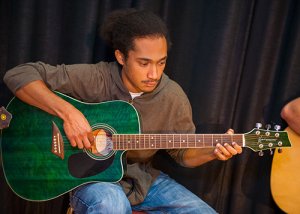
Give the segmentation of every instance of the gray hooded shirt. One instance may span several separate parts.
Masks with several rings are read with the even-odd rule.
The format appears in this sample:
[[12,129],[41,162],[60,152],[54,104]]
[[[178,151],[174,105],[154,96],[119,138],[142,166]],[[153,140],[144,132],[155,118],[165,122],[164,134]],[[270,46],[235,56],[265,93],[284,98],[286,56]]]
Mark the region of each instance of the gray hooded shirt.
[[[116,62],[100,62],[96,64],[87,64],[61,65],[53,66],[40,62],[20,65],[8,71],[4,77],[4,81],[14,94],[18,89],[35,80],[43,80],[50,89],[63,93],[84,102],[95,103],[114,100],[122,100],[130,102],[138,111],[140,119],[141,132],[145,134],[194,133],[195,129],[192,119],[192,113],[189,101],[182,89],[177,83],[170,79],[167,75],[163,74],[159,84],[155,90],[149,93],[145,93],[137,97],[132,100],[130,94],[124,85],[120,75],[121,69]],[[159,170],[152,168],[151,161],[154,155],[158,150],[130,150],[126,152],[127,162],[127,171],[120,182],[132,205],[140,204],[144,199],[151,185],[159,173]],[[182,159],[185,149],[171,149],[166,151],[180,164],[183,165]]]

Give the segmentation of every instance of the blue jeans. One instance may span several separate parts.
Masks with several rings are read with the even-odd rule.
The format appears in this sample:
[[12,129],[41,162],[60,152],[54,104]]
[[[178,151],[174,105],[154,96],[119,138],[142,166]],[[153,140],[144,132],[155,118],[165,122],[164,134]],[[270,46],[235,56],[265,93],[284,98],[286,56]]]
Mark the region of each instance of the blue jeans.
[[206,214],[217,213],[212,208],[199,198],[167,175],[161,172],[160,174],[152,185],[144,201],[140,204],[133,206],[131,206],[121,186],[117,183],[105,183],[101,182],[88,184],[78,188],[72,195],[70,199],[70,203],[76,214],[81,214],[86,213],[93,214],[97,213],[110,214],[131,214],[132,210],[139,211],[143,210],[144,211],[155,214],[162,213],[169,213],[174,214],[181,213],[198,214],[202,213]]

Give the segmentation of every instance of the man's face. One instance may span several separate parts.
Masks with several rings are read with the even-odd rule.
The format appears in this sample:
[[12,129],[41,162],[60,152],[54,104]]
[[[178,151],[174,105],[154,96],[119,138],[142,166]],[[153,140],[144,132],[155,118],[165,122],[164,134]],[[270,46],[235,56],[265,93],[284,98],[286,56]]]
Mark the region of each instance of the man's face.
[[151,92],[156,88],[159,81],[163,73],[165,67],[167,56],[167,43],[165,37],[147,37],[145,38],[138,38],[134,40],[134,49],[129,51],[127,59],[123,64],[122,73],[122,79],[124,84],[130,92],[138,93],[141,92]]

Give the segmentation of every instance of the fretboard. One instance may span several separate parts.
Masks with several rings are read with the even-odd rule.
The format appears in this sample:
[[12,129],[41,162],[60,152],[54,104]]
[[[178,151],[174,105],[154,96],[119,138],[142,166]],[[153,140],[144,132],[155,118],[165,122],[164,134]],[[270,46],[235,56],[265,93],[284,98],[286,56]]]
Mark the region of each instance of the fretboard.
[[191,148],[204,148],[215,147],[219,143],[223,145],[226,143],[232,144],[230,143],[235,142],[240,146],[244,146],[244,134],[235,134],[231,135],[227,134],[115,134],[112,136],[113,146],[113,150],[131,150],[154,149],[168,149]]

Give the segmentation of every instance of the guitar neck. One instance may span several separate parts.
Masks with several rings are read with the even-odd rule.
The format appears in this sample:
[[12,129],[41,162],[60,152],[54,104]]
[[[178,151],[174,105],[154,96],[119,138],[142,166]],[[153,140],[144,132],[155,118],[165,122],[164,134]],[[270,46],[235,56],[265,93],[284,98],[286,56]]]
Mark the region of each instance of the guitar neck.
[[115,134],[112,136],[113,146],[113,150],[131,150],[154,149],[169,149],[192,148],[208,148],[215,147],[218,143],[222,144],[236,142],[239,146],[244,146],[244,134],[235,134],[231,135],[227,134]]

